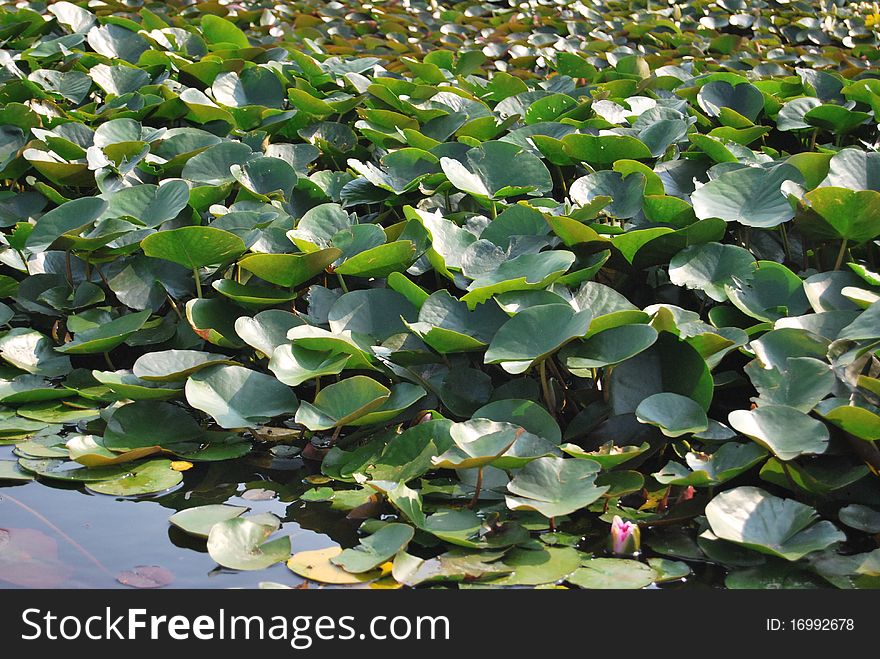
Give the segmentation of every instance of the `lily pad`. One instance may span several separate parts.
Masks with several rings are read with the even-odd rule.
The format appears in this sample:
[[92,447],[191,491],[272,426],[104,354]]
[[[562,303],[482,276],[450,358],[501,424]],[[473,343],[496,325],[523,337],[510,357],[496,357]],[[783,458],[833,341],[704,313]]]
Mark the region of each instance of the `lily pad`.
[[599,464],[586,460],[569,460],[553,457],[543,457],[530,462],[509,482],[508,489],[512,494],[506,497],[508,507],[514,510],[534,510],[549,518],[565,515],[585,507],[597,500],[608,490],[608,486],[600,487],[595,486],[595,479],[600,469]]
[[272,523],[260,523],[249,518],[236,517],[215,523],[209,531],[207,543],[208,552],[212,559],[224,567],[239,570],[260,570],[288,559],[290,555],[290,536],[283,536],[270,541],[269,537],[280,528],[280,521],[276,517]]
[[706,507],[706,515],[713,533],[718,537],[755,550],[795,562],[810,553],[822,550],[845,539],[844,535],[829,521],[817,521],[818,516],[813,508],[792,499],[784,499],[773,496],[757,487],[740,487],[718,494]]

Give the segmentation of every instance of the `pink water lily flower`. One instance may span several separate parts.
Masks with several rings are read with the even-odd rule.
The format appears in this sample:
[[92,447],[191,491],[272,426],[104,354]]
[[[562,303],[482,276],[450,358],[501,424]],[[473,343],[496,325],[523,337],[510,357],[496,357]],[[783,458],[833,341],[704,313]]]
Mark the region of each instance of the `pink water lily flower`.
[[625,521],[619,516],[614,516],[611,528],[611,550],[615,555],[622,556],[632,555],[638,552],[640,548],[640,530],[637,524],[629,521]]

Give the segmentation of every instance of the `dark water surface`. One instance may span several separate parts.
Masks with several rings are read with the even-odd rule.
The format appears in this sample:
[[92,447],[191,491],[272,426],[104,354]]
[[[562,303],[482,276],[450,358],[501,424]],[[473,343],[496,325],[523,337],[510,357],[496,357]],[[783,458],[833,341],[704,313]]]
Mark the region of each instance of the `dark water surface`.
[[[115,579],[122,572],[140,565],[165,567],[175,575],[170,588],[205,588],[256,587],[262,582],[276,582],[294,586],[303,581],[282,563],[265,570],[242,572],[219,568],[207,553],[204,540],[189,536],[168,523],[168,518],[178,510],[214,503],[226,503],[248,507],[254,512],[272,512],[284,521],[279,534],[290,535],[293,552],[341,544],[354,545],[358,522],[348,520],[322,503],[305,505],[298,501],[298,494],[312,486],[302,483],[307,474],[299,460],[288,460],[279,470],[241,461],[197,465],[185,473],[183,483],[173,491],[151,497],[123,498],[90,493],[76,484],[67,485],[54,481],[34,481],[22,484],[5,482],[0,488],[0,529],[32,529],[46,536],[33,550],[39,562],[51,553],[53,540],[57,545],[58,559],[70,576],[54,574],[58,571],[44,570],[44,587],[97,588],[125,587]],[[0,588],[24,587],[13,565],[0,563]],[[0,447],[0,460],[15,460],[11,446]],[[255,500],[241,496],[247,491],[271,498]],[[55,530],[31,510],[46,518]]]

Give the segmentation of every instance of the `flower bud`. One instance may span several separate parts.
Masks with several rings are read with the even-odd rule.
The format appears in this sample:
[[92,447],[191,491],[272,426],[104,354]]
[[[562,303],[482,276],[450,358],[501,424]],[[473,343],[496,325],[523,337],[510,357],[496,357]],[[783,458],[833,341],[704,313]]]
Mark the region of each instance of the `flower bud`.
[[622,520],[620,516],[615,516],[612,521],[610,543],[612,553],[619,556],[630,556],[639,552],[640,546],[640,529],[636,523]]

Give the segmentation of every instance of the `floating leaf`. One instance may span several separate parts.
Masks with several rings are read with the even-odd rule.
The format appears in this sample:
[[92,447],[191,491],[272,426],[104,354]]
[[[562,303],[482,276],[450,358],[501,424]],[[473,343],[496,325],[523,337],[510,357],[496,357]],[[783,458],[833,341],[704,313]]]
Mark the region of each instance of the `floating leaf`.
[[764,553],[795,561],[812,552],[824,549],[835,543],[845,540],[845,536],[829,521],[818,521],[815,509],[794,500],[775,497],[756,487],[741,487],[718,494],[706,507],[706,515],[713,533],[718,537]]

